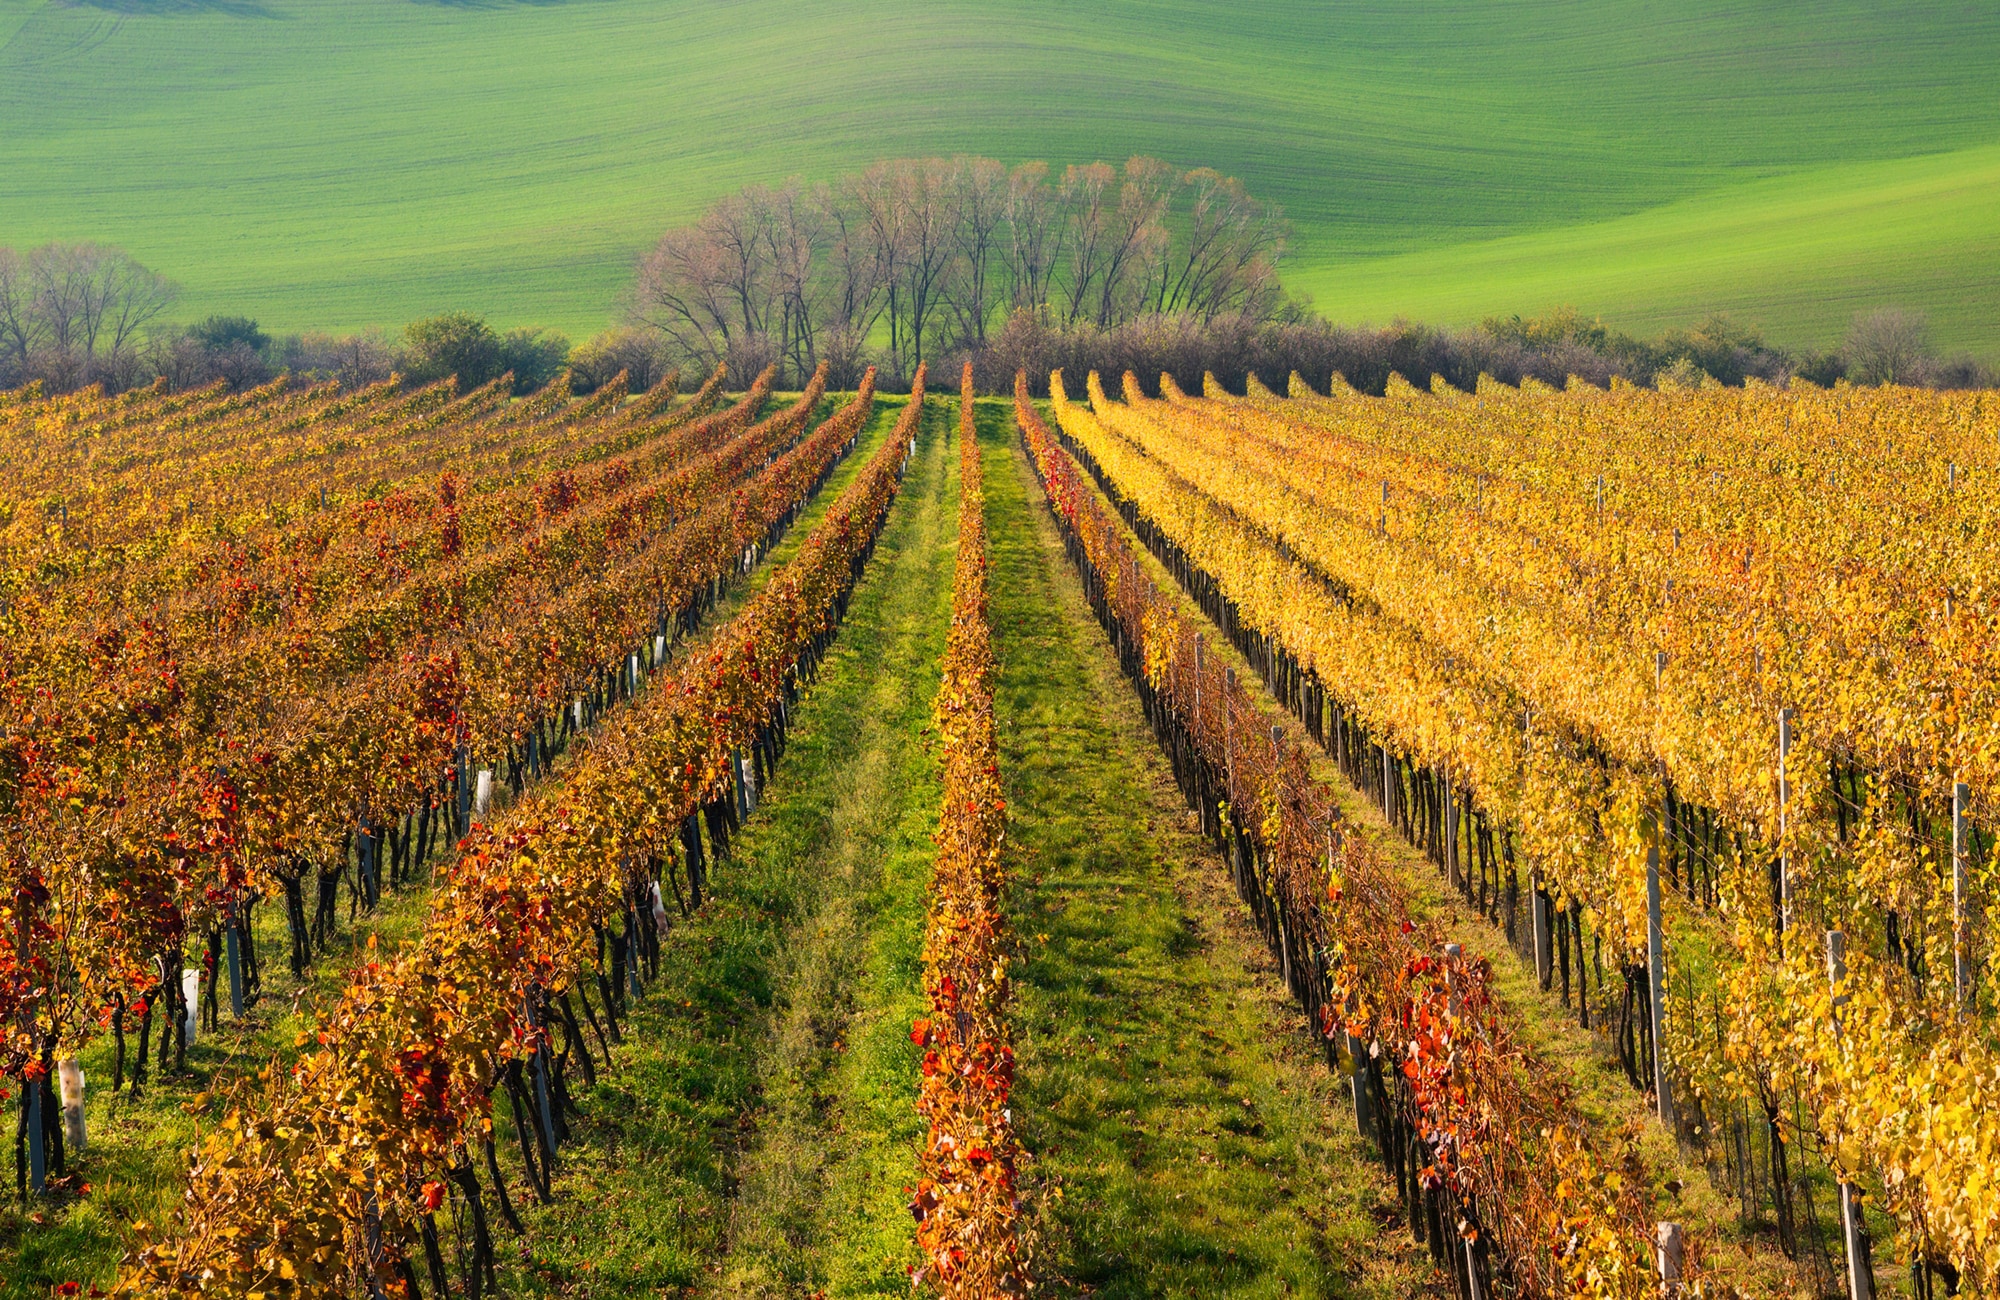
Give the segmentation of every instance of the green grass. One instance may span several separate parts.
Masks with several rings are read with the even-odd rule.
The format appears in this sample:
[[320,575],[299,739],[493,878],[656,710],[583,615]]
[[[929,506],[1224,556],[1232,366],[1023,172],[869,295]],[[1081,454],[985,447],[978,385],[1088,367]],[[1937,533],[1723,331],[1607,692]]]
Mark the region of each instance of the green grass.
[[1666,8],[1633,0],[1449,0],[1219,7],[1190,0],[945,0],[916,14],[883,1],[661,5],[640,0],[427,3],[417,0],[0,0],[0,244],[89,237],[117,242],[185,284],[184,316],[243,310],[273,328],[387,326],[449,307],[586,334],[608,323],[636,256],[660,230],[742,183],[831,178],[882,156],[963,151],[1065,162],[1146,152],[1237,173],[1297,224],[1289,277],[1334,316],[1382,318],[1401,311],[1450,321],[1565,302],[1639,329],[1687,319],[1718,303],[1766,323],[1783,342],[1825,342],[1854,307],[1893,300],[1935,312],[1942,342],[2000,356],[1992,155],[1981,153],[2000,124],[2000,11],[1968,0],[1790,6],[1774,0],[1707,0]]
[[[1114,1296],[1393,1296],[1421,1287],[1426,1267],[1395,1224],[1395,1196],[1356,1134],[1341,1084],[1316,1052],[1304,1018],[1280,984],[1219,859],[1193,832],[1133,696],[1083,599],[1019,451],[995,436],[984,455],[994,554],[992,604],[1001,674],[997,700],[1022,960],[1016,971],[1020,1135],[1033,1158],[1041,1273],[1057,1292]],[[1010,427],[1003,403],[985,410]]]
[[[834,1294],[906,1292],[907,1215],[900,1202],[919,1136],[910,1100],[917,1059],[906,1032],[917,1001],[917,953],[938,783],[921,736],[949,607],[950,559],[935,543],[952,507],[941,440],[933,436],[920,454],[818,682],[806,693],[787,754],[728,860],[714,868],[712,900],[663,944],[661,973],[636,1007],[614,1067],[580,1103],[588,1115],[559,1156],[555,1204],[537,1209],[505,1270],[509,1294],[616,1296],[695,1294],[802,1295],[841,1282]],[[829,502],[898,412],[887,402],[870,435],[819,498]],[[772,556],[773,567],[791,554],[811,526],[809,515]],[[502,1107],[503,1153],[514,1146]]]

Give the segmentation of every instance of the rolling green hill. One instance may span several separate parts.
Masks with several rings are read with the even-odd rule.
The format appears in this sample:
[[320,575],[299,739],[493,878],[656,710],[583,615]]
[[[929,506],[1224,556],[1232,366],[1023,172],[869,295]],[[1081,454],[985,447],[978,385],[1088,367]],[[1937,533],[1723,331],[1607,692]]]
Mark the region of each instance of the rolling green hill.
[[885,155],[963,151],[1064,162],[1145,152],[1231,171],[1288,210],[1297,230],[1286,278],[1336,318],[1382,320],[1399,313],[1454,322],[1568,302],[1635,330],[1682,322],[1718,304],[1797,344],[1828,342],[1856,307],[1889,302],[1931,310],[1943,343],[2000,359],[2000,12],[1979,0],[1786,4],[1779,0],[1372,0],[1221,5],[1184,0],[947,0],[917,8],[879,0],[0,0],[0,244],[88,238],[117,242],[185,285],[184,314],[243,310],[275,328],[358,327],[457,306],[584,335],[606,324],[635,257],[658,231],[740,183],[834,176]]

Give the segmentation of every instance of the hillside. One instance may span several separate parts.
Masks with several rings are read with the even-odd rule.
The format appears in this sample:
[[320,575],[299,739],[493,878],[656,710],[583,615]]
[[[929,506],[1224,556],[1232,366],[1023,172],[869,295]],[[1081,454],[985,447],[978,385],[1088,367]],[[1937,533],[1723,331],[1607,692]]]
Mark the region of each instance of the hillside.
[[1766,324],[1783,343],[1826,343],[1857,306],[1891,301],[1932,311],[1942,344],[2000,358],[2000,153],[2000,10],[1972,2],[1784,4],[1703,0],[1668,11],[1640,0],[1321,4],[1275,0],[1247,9],[1172,0],[953,0],[925,7],[922,24],[883,0],[704,3],[345,0],[0,0],[0,244],[88,238],[117,242],[185,285],[184,314],[243,310],[277,328],[358,327],[457,306],[586,335],[605,324],[637,250],[719,193],[751,181],[829,177],[885,155],[962,151],[1064,162],[1145,152],[1231,171],[1286,208],[1297,227],[1288,280],[1334,317],[1381,320],[1398,313],[1450,321],[1569,302],[1635,330],[1682,322],[1714,303]]

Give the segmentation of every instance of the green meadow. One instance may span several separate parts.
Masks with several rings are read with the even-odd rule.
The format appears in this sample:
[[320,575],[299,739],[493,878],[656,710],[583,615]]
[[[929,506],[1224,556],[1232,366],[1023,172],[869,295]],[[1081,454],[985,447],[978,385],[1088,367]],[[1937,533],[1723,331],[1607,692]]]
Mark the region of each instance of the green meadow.
[[965,151],[1062,163],[1145,153],[1236,173],[1294,221],[1286,280],[1335,319],[1384,321],[1399,314],[1451,323],[1566,303],[1636,331],[1686,322],[1717,306],[1764,325],[1784,344],[1827,344],[1857,308],[1890,303],[1929,310],[1942,345],[2000,359],[2000,8],[1970,0],[1794,5],[1772,0],[1449,0],[1219,5],[1181,0],[951,0],[916,7],[871,0],[0,0],[0,245],[89,238],[118,243],[184,285],[183,316],[243,311],[275,329],[361,328],[457,307],[584,336],[610,323],[636,257],[660,231],[742,183],[830,179],[884,156]]

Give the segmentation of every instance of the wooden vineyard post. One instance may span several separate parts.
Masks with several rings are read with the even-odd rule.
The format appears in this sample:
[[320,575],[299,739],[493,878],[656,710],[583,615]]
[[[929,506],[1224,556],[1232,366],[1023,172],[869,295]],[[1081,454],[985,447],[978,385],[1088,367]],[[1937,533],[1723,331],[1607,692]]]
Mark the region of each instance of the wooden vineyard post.
[[1545,993],[1550,988],[1553,976],[1553,950],[1550,919],[1551,902],[1540,879],[1539,871],[1531,872],[1531,917],[1534,959],[1539,986]]
[[1966,939],[1966,900],[1970,861],[1968,805],[1970,800],[1969,785],[1957,781],[1953,791],[1953,897],[1952,930],[1954,990],[1956,1003],[1962,1016],[1969,1000],[1970,975]]
[[[1187,726],[1190,747],[1196,755],[1196,770],[1199,774],[1204,677],[1205,673],[1205,638],[1200,632],[1194,635],[1194,662],[1192,707]],[[1197,792],[1198,817],[1201,832],[1205,835],[1211,832],[1206,784],[1197,774],[1193,786]]]
[[1225,692],[1222,708],[1225,736],[1225,772],[1226,798],[1233,811],[1235,803],[1233,731],[1233,698],[1236,679],[1233,667],[1227,667],[1225,671]]
[[1792,880],[1788,835],[1789,825],[1789,786],[1787,764],[1792,741],[1793,710],[1785,708],[1779,711],[1777,782],[1778,821],[1779,839],[1777,897],[1775,901],[1775,925],[1781,946],[1783,935],[1791,926]]
[[239,938],[239,930],[234,908],[230,908],[226,916],[225,930],[226,962],[229,976],[232,1012],[236,1019],[241,1020],[244,1014],[244,983]]
[[[1277,904],[1275,911],[1280,944],[1281,976],[1287,988],[1295,988],[1292,973],[1292,962],[1289,923],[1281,900],[1274,900]],[[1284,751],[1281,725],[1273,724],[1270,729],[1273,769],[1272,783],[1274,791],[1282,788]],[[1274,889],[1266,894],[1275,894]]]
[[1370,1097],[1368,1046],[1358,1037],[1349,1032],[1347,1040],[1353,1066],[1350,1083],[1357,1129],[1363,1138],[1371,1137],[1373,1121]]
[[1657,824],[1648,843],[1646,876],[1648,907],[1649,1006],[1653,1049],[1653,1068],[1658,1119],[1671,1130],[1675,1125],[1672,1096],[1668,1078],[1668,1058],[1663,1036],[1666,989],[1659,836]]
[[1454,889],[1458,887],[1457,852],[1455,829],[1455,810],[1452,787],[1448,778],[1442,782],[1442,830],[1445,841],[1442,857],[1448,885]]
[[[1845,1250],[1848,1267],[1848,1300],[1873,1300],[1874,1293],[1871,1248],[1866,1229],[1862,1201],[1859,1189],[1843,1178],[1838,1186]],[[1829,929],[1826,933],[1826,952],[1829,980],[1832,991],[1832,1019],[1836,1036],[1840,1031],[1840,1012],[1847,999],[1842,990],[1846,976],[1844,952],[1844,932]]]
[[486,817],[491,807],[493,783],[493,774],[491,769],[482,769],[477,773],[476,787],[474,795],[473,814],[480,818]]
[[30,1190],[38,1196],[46,1190],[47,1159],[45,1131],[42,1109],[43,1081],[30,1079],[25,1083],[26,1134],[28,1141]]
[[[1367,1047],[1359,1037],[1346,1031],[1346,1039],[1352,1064],[1350,1083],[1354,1112],[1358,1131],[1365,1140],[1371,1135],[1373,1123],[1370,1101],[1370,1080],[1368,1069]],[[1337,830],[1329,825],[1326,835],[1326,869],[1329,880],[1337,874],[1337,858],[1339,839]],[[1353,1008],[1351,1000],[1343,1007],[1343,1012],[1351,1012]]]
[[461,835],[470,824],[472,805],[472,785],[467,779],[470,757],[462,746],[457,752],[454,777],[456,788],[456,824]]

